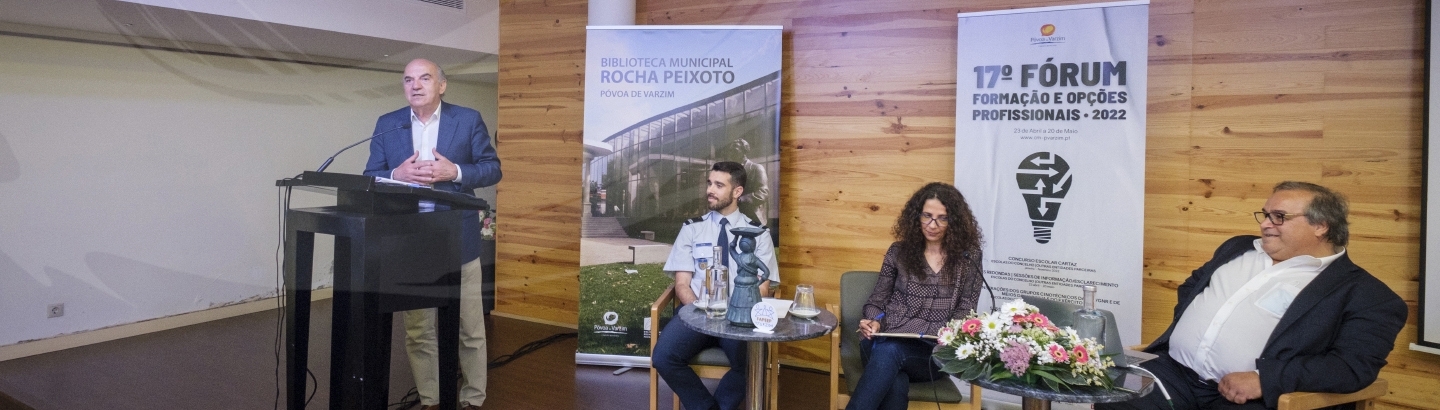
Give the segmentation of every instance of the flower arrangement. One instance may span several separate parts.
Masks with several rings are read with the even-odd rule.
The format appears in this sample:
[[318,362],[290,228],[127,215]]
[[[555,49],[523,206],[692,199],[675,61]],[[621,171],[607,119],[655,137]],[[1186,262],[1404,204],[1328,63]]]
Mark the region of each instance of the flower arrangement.
[[496,215],[493,210],[479,210],[479,216],[482,221],[481,233],[483,240],[495,240],[495,223]]
[[1103,347],[1092,338],[1081,339],[1072,328],[1057,328],[1034,306],[1017,299],[1003,305],[999,311],[987,313],[972,313],[964,319],[951,321],[939,331],[937,348],[934,355],[943,366],[942,370],[965,380],[984,378],[995,380],[1014,378],[1030,385],[1042,383],[1053,390],[1071,389],[1075,386],[1098,386],[1108,389],[1113,387],[1113,381],[1106,373],[1106,369],[1114,366],[1113,359],[1097,355]]

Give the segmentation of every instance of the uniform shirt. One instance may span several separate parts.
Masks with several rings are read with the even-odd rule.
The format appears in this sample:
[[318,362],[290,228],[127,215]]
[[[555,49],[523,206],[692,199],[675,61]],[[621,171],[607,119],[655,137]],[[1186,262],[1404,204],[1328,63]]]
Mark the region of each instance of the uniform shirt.
[[1256,370],[1255,360],[1259,357],[1276,325],[1294,299],[1320,272],[1346,252],[1343,248],[1336,254],[1320,258],[1302,255],[1276,264],[1261,248],[1262,239],[1255,239],[1255,248],[1217,268],[1208,285],[1188,306],[1177,322],[1171,336],[1169,354],[1178,362],[1192,369],[1204,380],[1218,380],[1230,373]]
[[[693,273],[690,286],[696,296],[702,294],[705,276],[699,266],[699,258],[713,259],[713,250],[720,232],[719,220],[723,218],[728,220],[727,229],[744,226],[755,226],[750,219],[737,210],[730,215],[722,216],[716,211],[711,211],[700,217],[687,220],[677,236],[663,270],[673,279],[676,271],[688,271]],[[779,282],[778,265],[775,255],[770,232],[767,230],[756,238],[755,256],[764,262],[769,271],[770,288],[775,289]],[[736,268],[736,261],[732,254],[728,263],[729,288],[733,293]],[[727,232],[730,249],[738,251],[735,242],[739,235]]]

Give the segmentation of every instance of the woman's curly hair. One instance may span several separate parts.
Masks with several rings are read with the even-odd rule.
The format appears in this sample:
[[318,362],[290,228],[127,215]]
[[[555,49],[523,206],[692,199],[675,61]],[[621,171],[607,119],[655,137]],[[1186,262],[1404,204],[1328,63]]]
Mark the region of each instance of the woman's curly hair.
[[922,230],[921,216],[925,202],[930,199],[939,200],[945,207],[948,221],[942,241],[942,247],[945,251],[945,261],[939,272],[946,281],[952,281],[962,262],[970,257],[979,255],[982,237],[976,220],[963,195],[952,185],[939,182],[933,182],[924,186],[911,196],[898,217],[892,231],[896,240],[901,243],[898,262],[918,280],[923,278],[927,264],[924,254],[927,241]]

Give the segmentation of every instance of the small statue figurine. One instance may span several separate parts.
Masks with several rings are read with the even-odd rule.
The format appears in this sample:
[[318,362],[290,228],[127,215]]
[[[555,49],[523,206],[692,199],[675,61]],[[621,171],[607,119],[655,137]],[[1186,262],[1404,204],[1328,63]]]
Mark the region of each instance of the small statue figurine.
[[768,268],[764,262],[754,254],[756,237],[766,230],[761,227],[738,227],[729,231],[737,236],[736,246],[731,249],[731,257],[735,263],[736,269],[733,274],[734,280],[734,287],[729,300],[726,316],[727,321],[734,326],[751,328],[755,327],[751,318],[751,311],[754,306],[762,301],[758,286],[764,278],[770,275]]

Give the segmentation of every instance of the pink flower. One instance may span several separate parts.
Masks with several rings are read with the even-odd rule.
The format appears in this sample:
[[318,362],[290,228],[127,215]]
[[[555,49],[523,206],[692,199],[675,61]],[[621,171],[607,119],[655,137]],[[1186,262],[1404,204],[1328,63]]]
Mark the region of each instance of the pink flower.
[[1000,356],[1006,367],[1011,373],[1017,376],[1024,374],[1028,369],[1032,356],[1027,346],[1018,342],[1012,341],[1009,347],[1005,349],[1001,352]]
[[1075,359],[1075,363],[1080,364],[1084,364],[1088,363],[1089,359],[1089,353],[1086,348],[1082,345],[1077,345],[1072,349]]
[[977,319],[967,319],[961,326],[961,331],[970,335],[974,335],[982,330],[983,328],[981,320]]
[[1027,316],[1023,315],[1014,315],[1012,318],[1012,323],[1018,324],[1022,324],[1027,322],[1028,321]]
[[1045,327],[1050,326],[1050,322],[1049,322],[1047,317],[1037,312],[1036,313],[1032,313],[1026,317],[1027,321],[1034,324],[1035,326],[1044,328]]
[[1067,363],[1069,360],[1069,354],[1061,345],[1052,343],[1049,347],[1048,353],[1055,362],[1060,363]]

